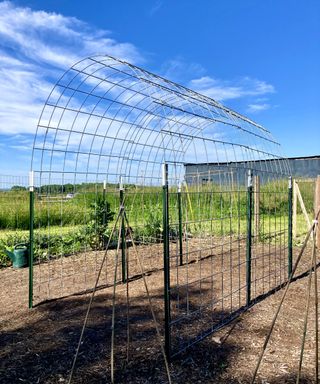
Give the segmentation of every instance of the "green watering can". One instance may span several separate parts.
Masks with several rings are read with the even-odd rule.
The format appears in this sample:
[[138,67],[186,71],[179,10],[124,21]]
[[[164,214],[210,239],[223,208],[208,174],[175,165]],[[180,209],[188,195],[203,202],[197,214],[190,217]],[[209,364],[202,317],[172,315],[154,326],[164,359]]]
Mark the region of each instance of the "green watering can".
[[11,259],[13,264],[13,268],[22,268],[27,266],[28,264],[28,253],[29,255],[28,249],[28,245],[24,243],[20,243],[15,245],[13,252],[9,251],[10,250],[5,250],[5,252],[10,259]]

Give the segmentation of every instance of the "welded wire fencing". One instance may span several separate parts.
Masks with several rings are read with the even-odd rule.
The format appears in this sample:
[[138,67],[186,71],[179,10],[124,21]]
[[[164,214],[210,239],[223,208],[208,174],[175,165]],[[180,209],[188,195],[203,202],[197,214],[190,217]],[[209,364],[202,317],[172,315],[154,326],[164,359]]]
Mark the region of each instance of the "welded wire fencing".
[[281,155],[281,148],[266,128],[207,97],[126,62],[107,56],[93,56],[77,62],[58,80],[44,105],[38,124],[33,147],[31,168],[34,182],[30,191],[30,214],[32,218],[30,258],[30,306],[76,293],[91,291],[94,287],[104,288],[113,308],[117,302],[118,320],[111,319],[121,335],[125,334],[124,325],[130,322],[132,340],[141,341],[146,337],[139,327],[148,323],[143,306],[147,298],[140,277],[145,277],[165,342],[168,357],[175,355],[227,322],[258,299],[287,280],[294,257],[291,232],[293,219],[289,183],[290,170],[287,160]]
[[[171,333],[171,353],[175,355],[232,319],[249,306],[257,299],[283,284],[288,279],[288,224],[290,207],[288,203],[289,189],[288,179],[273,180],[269,181],[264,176],[264,182],[256,191],[253,186],[257,187],[257,182],[246,186],[235,174],[232,190],[227,183],[218,184],[206,181],[201,184],[193,183],[189,173],[189,187],[186,183],[181,191],[170,191],[170,230],[174,236],[179,233],[179,227],[184,229],[179,243],[180,236],[171,237],[170,252],[170,321],[166,324]],[[180,224],[177,203],[181,198],[183,210]],[[219,178],[227,178],[228,175],[221,173]],[[259,176],[252,174],[253,178]],[[254,227],[259,230],[254,232]]]
[[28,183],[28,177],[20,176],[0,175],[0,267],[5,267],[11,264],[11,262],[4,250],[8,248],[12,250],[15,245],[19,243],[27,243],[29,234],[29,206]]

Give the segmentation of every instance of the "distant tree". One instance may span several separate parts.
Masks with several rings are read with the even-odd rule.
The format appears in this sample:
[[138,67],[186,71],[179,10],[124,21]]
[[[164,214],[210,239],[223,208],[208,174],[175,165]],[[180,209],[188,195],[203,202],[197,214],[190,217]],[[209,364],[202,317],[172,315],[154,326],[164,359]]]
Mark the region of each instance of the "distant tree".
[[68,184],[64,184],[63,189],[63,191],[67,193],[71,193],[74,192],[74,185],[69,183]]
[[26,191],[27,189],[26,187],[17,185],[15,185],[11,187],[11,191]]
[[66,184],[58,184],[42,185],[40,188],[40,192],[43,193],[59,194],[64,193],[70,193],[74,192],[75,188],[76,187],[72,184],[68,183]]

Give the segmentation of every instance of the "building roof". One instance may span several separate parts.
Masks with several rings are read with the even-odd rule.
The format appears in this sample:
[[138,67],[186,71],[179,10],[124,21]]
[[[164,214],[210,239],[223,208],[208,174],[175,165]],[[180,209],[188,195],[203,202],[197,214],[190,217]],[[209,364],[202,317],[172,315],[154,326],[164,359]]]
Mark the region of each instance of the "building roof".
[[287,160],[305,160],[316,159],[320,160],[320,155],[314,155],[310,156],[303,156],[295,157],[281,158],[261,159],[257,160],[241,161],[220,162],[200,163],[185,163],[185,166],[198,165],[224,165],[237,164],[246,163],[251,162],[249,163],[262,162],[278,161]]

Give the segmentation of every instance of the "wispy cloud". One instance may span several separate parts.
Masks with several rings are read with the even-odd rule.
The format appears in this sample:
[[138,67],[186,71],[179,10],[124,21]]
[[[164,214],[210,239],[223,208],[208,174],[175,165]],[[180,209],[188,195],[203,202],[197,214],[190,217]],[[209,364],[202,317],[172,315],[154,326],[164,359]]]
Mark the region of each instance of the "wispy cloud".
[[14,6],[11,2],[0,3],[0,27],[1,45],[13,49],[19,54],[23,55],[31,60],[36,62],[47,63],[55,66],[64,68],[71,65],[81,57],[95,53],[112,53],[118,57],[136,62],[143,60],[135,46],[129,43],[119,43],[110,37],[111,33],[105,30],[96,29],[85,23],[73,17],[67,17],[59,14],[40,11],[34,11],[29,8],[23,8]]
[[149,11],[149,13],[148,11],[149,16],[153,16],[154,14],[158,12],[163,5],[163,1],[159,0],[157,1],[156,1]]
[[165,77],[171,80],[182,83],[189,82],[191,77],[192,78],[195,76],[203,76],[205,72],[203,66],[198,63],[190,62],[187,61],[183,58],[178,56],[174,58],[166,61],[162,65],[160,69],[161,74]]
[[[113,39],[111,31],[97,29],[78,19],[44,11],[35,11],[29,8],[16,6],[13,2],[0,2],[0,131],[2,156],[7,158],[8,153],[7,149],[13,148],[19,151],[24,164],[29,163],[29,158],[33,142],[33,137],[43,105],[51,90],[53,85],[63,72],[76,62],[84,57],[99,53],[108,54],[128,61],[132,63],[140,64],[145,61],[143,56],[136,46],[127,42],[120,42]],[[249,77],[244,77],[234,80],[221,80],[205,75],[206,71],[200,64],[188,62],[179,56],[165,62],[160,68],[159,72],[164,76],[188,86],[193,89],[220,101],[249,97],[253,100],[245,101],[249,112],[257,112],[269,107],[268,100],[264,100],[263,96],[275,92],[274,86],[266,82]],[[163,1],[156,1],[150,11],[151,16],[160,10],[163,5]],[[66,146],[65,136],[57,140],[57,145]],[[68,141],[69,145],[78,145],[78,141]],[[18,158],[15,151],[11,158]],[[128,133],[121,127],[123,135]],[[82,145],[90,145],[85,140]]]
[[227,80],[216,79],[209,76],[204,76],[197,79],[190,80],[189,86],[193,89],[202,93],[218,101],[222,101],[241,98],[247,96],[256,96],[263,95],[276,92],[274,86],[264,81],[252,78],[247,76],[233,81]]
[[268,109],[271,108],[271,105],[267,103],[262,103],[264,104],[249,104],[247,110],[247,112],[251,113],[255,113],[263,111]]
[[35,11],[29,8],[17,7],[11,1],[0,2],[0,134],[34,133],[43,104],[51,89],[52,85],[62,72],[83,57],[98,53],[110,54],[135,63],[141,63],[144,59],[136,47],[132,44],[119,42],[113,39],[109,31],[96,29],[78,19],[44,11]]

